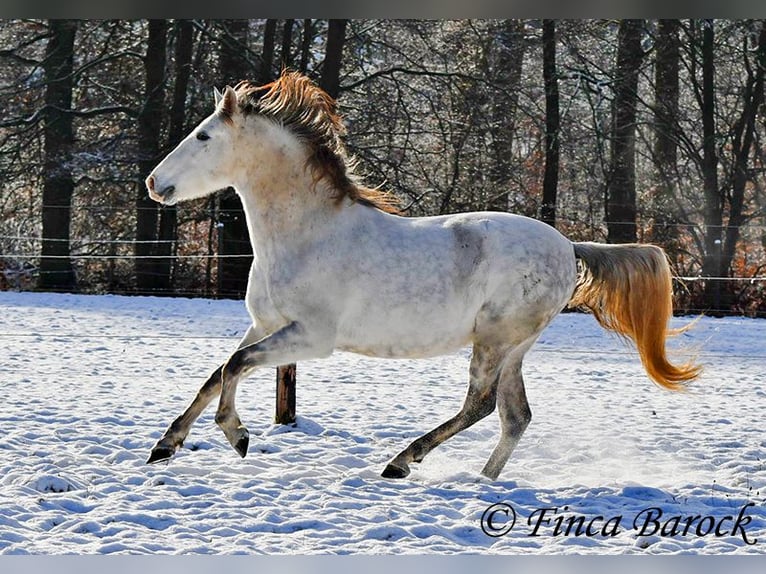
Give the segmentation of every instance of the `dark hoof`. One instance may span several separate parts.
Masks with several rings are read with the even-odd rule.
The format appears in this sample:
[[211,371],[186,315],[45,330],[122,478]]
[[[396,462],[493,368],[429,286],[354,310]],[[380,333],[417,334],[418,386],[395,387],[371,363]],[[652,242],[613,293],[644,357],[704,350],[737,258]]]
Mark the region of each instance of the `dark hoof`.
[[392,464],[388,464],[382,473],[382,477],[387,478],[392,478],[396,479],[403,478],[407,477],[410,473],[410,469],[407,467],[396,466]]
[[246,430],[244,430],[242,436],[239,438],[234,446],[234,448],[241,457],[244,459],[248,451],[249,443],[249,432]]
[[175,453],[175,449],[170,447],[164,446],[156,446],[151,452],[149,457],[146,462],[146,464],[153,464],[161,462],[168,461],[172,458]]

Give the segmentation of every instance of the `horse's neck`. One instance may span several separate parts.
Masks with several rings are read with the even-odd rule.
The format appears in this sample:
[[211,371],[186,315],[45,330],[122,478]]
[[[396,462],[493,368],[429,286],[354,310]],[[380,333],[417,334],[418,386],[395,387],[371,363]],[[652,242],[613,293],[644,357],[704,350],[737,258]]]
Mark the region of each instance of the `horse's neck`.
[[339,208],[323,189],[312,189],[307,182],[292,182],[279,189],[270,189],[264,186],[243,186],[236,189],[242,201],[246,216],[248,228],[253,249],[260,256],[279,255],[294,249],[298,246],[319,238],[327,231],[332,229],[341,215]]

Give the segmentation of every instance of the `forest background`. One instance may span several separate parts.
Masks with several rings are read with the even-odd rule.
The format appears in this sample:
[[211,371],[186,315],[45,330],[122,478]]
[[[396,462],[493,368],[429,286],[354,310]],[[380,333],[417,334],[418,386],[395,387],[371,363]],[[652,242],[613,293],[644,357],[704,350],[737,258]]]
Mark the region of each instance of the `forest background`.
[[233,189],[174,207],[160,207],[148,198],[143,181],[153,166],[213,109],[213,89],[245,79],[265,85],[286,67],[306,73],[335,98],[348,129],[346,144],[357,159],[366,184],[394,192],[408,217],[486,209],[518,213],[545,220],[573,240],[656,243],[665,249],[677,276],[676,297],[680,312],[766,316],[766,194],[764,187],[766,20],[284,20],[2,20],[0,28],[0,289],[225,297],[243,297],[251,256],[243,212]]

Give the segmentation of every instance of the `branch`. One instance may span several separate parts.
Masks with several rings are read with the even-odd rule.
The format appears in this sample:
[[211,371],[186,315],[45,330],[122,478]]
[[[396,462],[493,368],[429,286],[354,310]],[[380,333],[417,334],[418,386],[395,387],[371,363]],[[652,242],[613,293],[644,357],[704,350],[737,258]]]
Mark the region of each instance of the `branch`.
[[144,58],[144,54],[128,50],[108,55],[100,56],[96,59],[85,63],[77,69],[72,72],[71,77],[77,78],[89,69],[98,65],[124,57],[131,57],[143,62]]
[[370,74],[364,78],[352,83],[341,86],[339,91],[350,91],[362,85],[379,77],[391,76],[398,73],[415,76],[422,76],[456,78],[465,79],[473,81],[480,81],[483,79],[470,75],[457,72],[442,72],[430,70],[415,70],[397,66],[390,68],[379,70]]
[[40,61],[29,58],[23,57],[16,53],[16,49],[12,49],[8,50],[0,50],[0,57],[10,59],[22,64],[27,65],[31,65],[36,66],[40,64]]
[[47,111],[53,110],[63,114],[68,114],[77,117],[85,117],[85,118],[108,114],[123,113],[133,118],[137,117],[138,113],[135,109],[125,106],[115,106],[82,110],[64,109],[50,105],[46,105],[39,109],[31,116],[27,118],[21,118],[0,122],[0,128],[4,128],[34,124],[40,121]]

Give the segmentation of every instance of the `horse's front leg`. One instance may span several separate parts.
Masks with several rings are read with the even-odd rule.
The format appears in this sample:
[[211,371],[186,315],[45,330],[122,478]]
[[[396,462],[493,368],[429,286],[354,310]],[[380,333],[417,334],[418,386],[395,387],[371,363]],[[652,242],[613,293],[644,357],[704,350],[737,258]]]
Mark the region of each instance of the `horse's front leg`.
[[[222,364],[214,371],[200,389],[192,402],[182,414],[174,420],[153,448],[147,461],[148,464],[160,462],[170,459],[183,444],[193,424],[213,399],[221,393],[221,374],[225,364]],[[251,326],[238,344],[238,350],[255,342],[265,336],[264,330],[256,326]]]
[[325,329],[310,329],[300,322],[292,322],[274,333],[257,342],[242,348],[233,354],[223,368],[221,395],[215,420],[235,450],[244,458],[247,453],[249,442],[249,432],[241,422],[235,407],[235,397],[238,383],[257,367],[274,366],[293,363],[303,360],[328,357],[332,352],[334,337]]

